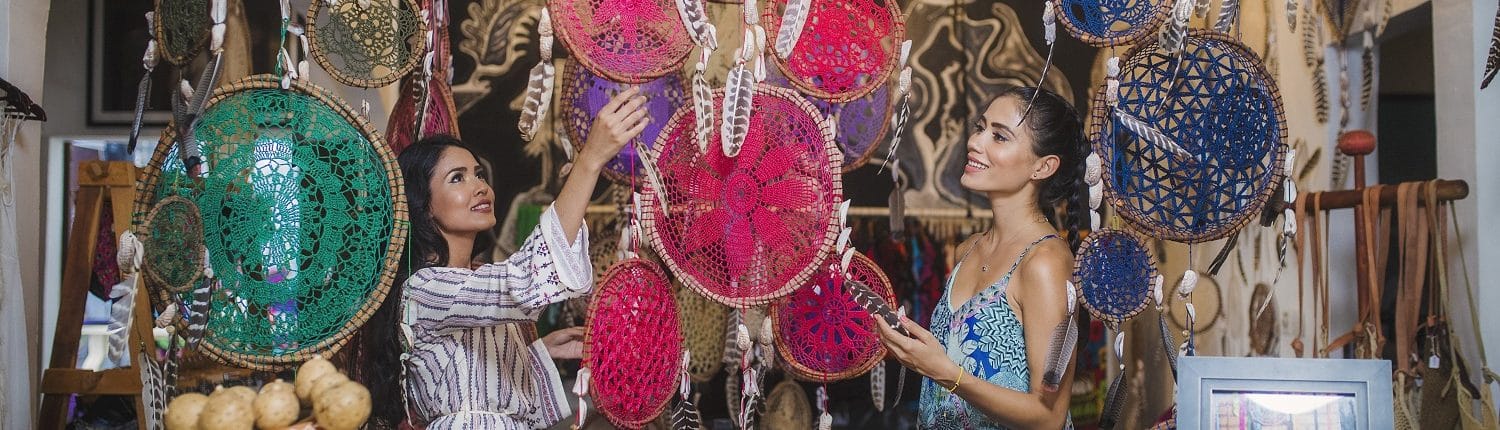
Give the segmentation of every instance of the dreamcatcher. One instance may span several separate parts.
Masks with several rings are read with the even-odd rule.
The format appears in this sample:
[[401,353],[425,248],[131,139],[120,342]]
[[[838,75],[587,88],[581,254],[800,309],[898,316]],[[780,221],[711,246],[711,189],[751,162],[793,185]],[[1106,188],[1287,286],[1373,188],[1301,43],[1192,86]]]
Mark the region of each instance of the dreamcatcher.
[[771,308],[776,334],[777,347],[789,373],[801,379],[818,382],[840,381],[863,374],[879,363],[886,353],[881,343],[876,319],[856,301],[852,286],[845,285],[848,280],[857,281],[874,290],[885,303],[895,302],[889,280],[874,262],[862,254],[855,253],[844,271],[837,259],[825,265],[806,286],[800,288]]
[[762,13],[766,32],[776,38],[771,46],[777,66],[798,89],[810,95],[833,102],[846,102],[860,98],[885,85],[893,72],[901,66],[899,58],[905,35],[904,16],[897,2],[870,0],[767,0]]
[[204,237],[203,222],[198,206],[186,197],[169,196],[154,204],[136,236],[142,244],[144,250],[142,271],[149,282],[162,288],[169,294],[180,294],[190,291],[202,278],[204,270]]
[[[805,284],[829,253],[838,230],[835,208],[841,198],[841,177],[836,173],[841,157],[832,141],[833,129],[806,100],[790,90],[757,85],[758,105],[748,120],[741,154],[731,157],[718,151],[702,150],[692,142],[694,112],[681,109],[671,120],[648,158],[660,173],[656,181],[648,181],[642,200],[643,222],[652,244],[673,272],[688,286],[714,300],[740,308],[767,303]],[[716,91],[716,104],[727,96]]]
[[211,29],[214,23],[210,16],[210,0],[155,0],[154,17],[148,19],[153,34],[152,38],[156,43],[162,58],[178,67],[184,67],[200,52],[205,43],[209,41]]
[[688,369],[692,382],[707,382],[717,375],[722,368],[725,349],[722,335],[725,331],[730,308],[705,297],[679,283],[675,283],[675,296],[681,321],[680,331],[686,348],[690,354]]
[[396,153],[423,137],[442,134],[460,137],[455,106],[451,89],[452,59],[448,29],[447,0],[422,0],[421,4],[427,18],[424,35],[425,45],[419,69],[415,68],[400,80],[399,100],[395,104],[388,120],[387,141]]
[[410,72],[417,66],[423,51],[422,37],[425,33],[425,22],[418,16],[423,12],[415,0],[384,1],[358,0],[335,1],[311,1],[307,14],[308,21],[306,29],[312,58],[335,80],[346,85],[364,88],[382,87],[394,82]]
[[[598,113],[616,94],[625,90],[632,85],[613,82],[598,76],[570,61],[563,69],[561,112],[568,138],[573,144],[570,149],[581,150],[586,141],[590,127]],[[639,85],[641,95],[646,98],[645,108],[652,119],[638,138],[644,149],[650,149],[657,141],[669,118],[689,99],[687,89],[680,74],[672,73]],[[605,175],[618,183],[631,184],[645,167],[636,151],[638,145],[626,145],[604,168]]]
[[766,401],[766,412],[761,420],[765,429],[807,429],[813,427],[812,412],[807,395],[799,384],[789,378],[773,387]]
[[[1115,359],[1120,362],[1119,372],[1108,388],[1105,405],[1100,418],[1101,428],[1112,428],[1120,417],[1124,397],[1125,367],[1123,360],[1124,334],[1122,324],[1145,309],[1154,294],[1156,302],[1161,303],[1159,278],[1156,273],[1154,260],[1143,240],[1135,234],[1120,230],[1103,229],[1094,231],[1084,239],[1075,262],[1074,277],[1084,305],[1095,318],[1101,320],[1116,333],[1114,340]],[[1173,361],[1176,353],[1168,355]]]
[[[590,306],[583,356],[583,366],[578,381],[579,387],[586,387],[586,393],[610,422],[620,427],[638,429],[656,419],[663,411],[681,382],[683,344],[675,300],[667,276],[656,263],[637,258],[619,261],[607,271]],[[579,422],[583,420],[587,406],[580,405]]]
[[678,71],[694,46],[694,42],[678,16],[675,4],[670,0],[548,0],[547,7],[557,35],[574,59],[595,74],[617,82],[642,83]]
[[1151,37],[1168,18],[1173,4],[1166,0],[1059,0],[1054,2],[1049,2],[1065,28],[1075,37],[1087,44],[1098,47],[1133,45]]
[[[835,123],[835,140],[843,154],[842,171],[846,173],[864,165],[890,129],[899,94],[896,88],[883,84],[864,96],[841,103],[830,102],[808,95],[808,100],[825,116],[830,117]],[[770,71],[766,83],[783,87],[790,87],[791,83],[785,76],[776,71]]]
[[[164,312],[163,322],[172,322],[179,302],[197,302],[189,308],[189,332],[204,330],[204,353],[228,364],[255,369],[276,369],[321,354],[332,354],[382,301],[392,279],[406,234],[406,209],[396,160],[370,124],[331,94],[304,81],[260,74],[217,89],[197,123],[191,141],[207,155],[206,174],[194,179],[176,154],[174,127],[167,128],[149,166],[141,172],[134,212],[155,208],[152,225],[166,213],[190,219],[170,198],[182,198],[197,206],[207,252],[202,279],[190,294],[182,293],[182,285],[148,285],[156,308]],[[136,229],[148,244],[170,237],[141,226]],[[167,271],[175,280],[190,277],[192,266]],[[191,238],[179,237],[166,243],[192,243]]]

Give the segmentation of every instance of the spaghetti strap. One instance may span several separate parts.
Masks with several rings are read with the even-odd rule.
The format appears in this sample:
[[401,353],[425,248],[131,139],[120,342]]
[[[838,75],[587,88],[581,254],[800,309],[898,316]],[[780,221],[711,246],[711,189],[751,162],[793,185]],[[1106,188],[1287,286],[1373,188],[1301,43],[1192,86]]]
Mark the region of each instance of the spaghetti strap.
[[1021,262],[1035,247],[1037,245],[1049,239],[1060,239],[1056,234],[1048,234],[1031,242],[1016,259],[1006,273],[1007,278],[1013,274],[1014,270],[1016,270]]

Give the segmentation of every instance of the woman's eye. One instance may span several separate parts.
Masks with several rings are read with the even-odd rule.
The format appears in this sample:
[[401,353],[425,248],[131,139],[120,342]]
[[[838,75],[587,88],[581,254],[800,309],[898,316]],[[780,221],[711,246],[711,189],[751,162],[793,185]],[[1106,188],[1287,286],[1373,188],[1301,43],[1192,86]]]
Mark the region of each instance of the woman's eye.
[[993,137],[996,141],[1005,142],[1003,141],[1008,141],[1008,139],[1004,137],[1001,133],[993,133]]
[[462,181],[463,175],[459,174],[456,174],[451,176],[448,182],[451,183],[457,183]]
[[984,124],[981,122],[976,121],[972,124],[972,128],[974,132],[979,132],[984,130]]

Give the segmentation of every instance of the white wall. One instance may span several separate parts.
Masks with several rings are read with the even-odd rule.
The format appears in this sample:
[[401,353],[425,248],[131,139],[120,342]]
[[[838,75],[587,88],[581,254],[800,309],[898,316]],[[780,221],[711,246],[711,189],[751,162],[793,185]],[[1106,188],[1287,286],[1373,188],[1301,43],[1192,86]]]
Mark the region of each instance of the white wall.
[[[1480,311],[1480,334],[1471,332],[1461,277],[1454,277],[1458,282],[1452,290],[1452,302],[1461,308],[1453,310],[1455,329],[1466,336],[1482,336],[1490,351],[1500,352],[1500,312],[1493,311],[1500,303],[1500,266],[1500,230],[1495,221],[1500,218],[1500,141],[1500,84],[1480,92],[1478,85],[1487,55],[1497,4],[1487,0],[1433,0],[1433,16],[1438,169],[1440,177],[1462,179],[1470,183],[1470,197],[1456,204],[1459,225],[1463,228],[1463,248]],[[1465,351],[1473,363],[1478,357],[1477,351]],[[1450,267],[1459,267],[1456,255],[1452,255]]]
[[[6,380],[4,389],[9,402],[0,421],[0,428],[32,428],[31,420],[38,403],[34,395],[40,372],[39,347],[40,319],[41,251],[42,247],[41,232],[42,161],[46,152],[40,123],[30,122],[22,128],[12,150],[12,175],[18,237],[14,238],[19,246],[22,286],[5,286],[0,300],[19,300],[25,313],[6,313],[0,323],[9,326],[24,325],[27,345],[0,345]],[[36,102],[46,108],[51,107],[43,91],[44,62],[38,60],[45,56],[47,45],[46,31],[50,4],[48,0],[0,0],[0,76],[26,92]],[[30,400],[16,403],[17,398]]]

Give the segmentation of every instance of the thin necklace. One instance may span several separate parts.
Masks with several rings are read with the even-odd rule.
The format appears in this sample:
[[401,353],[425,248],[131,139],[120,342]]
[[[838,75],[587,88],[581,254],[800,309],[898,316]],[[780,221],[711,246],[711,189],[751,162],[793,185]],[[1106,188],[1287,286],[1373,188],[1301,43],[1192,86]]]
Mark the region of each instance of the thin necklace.
[[[990,267],[990,265],[986,263],[982,263],[980,267],[982,273],[987,273]],[[1039,217],[1034,220],[1035,222],[1040,223],[1046,223],[1046,217]],[[988,230],[984,233],[984,236],[988,237],[993,230],[993,226]],[[978,246],[977,242],[975,246]]]

